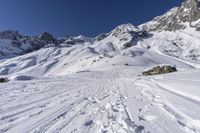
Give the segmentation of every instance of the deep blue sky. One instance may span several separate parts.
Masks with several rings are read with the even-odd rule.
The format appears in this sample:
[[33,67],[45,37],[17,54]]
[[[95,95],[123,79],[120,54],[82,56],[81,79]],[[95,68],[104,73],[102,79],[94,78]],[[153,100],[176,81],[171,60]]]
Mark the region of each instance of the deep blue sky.
[[107,32],[111,30],[118,25],[129,22],[135,25],[137,25],[152,19],[154,17],[162,14],[171,8],[179,5],[184,0],[0,0],[0,30],[11,29],[15,29],[25,34],[30,35],[37,35],[44,31],[50,32],[56,36],[74,35],[78,35],[80,34],[88,36],[94,36],[98,34],[103,32]]

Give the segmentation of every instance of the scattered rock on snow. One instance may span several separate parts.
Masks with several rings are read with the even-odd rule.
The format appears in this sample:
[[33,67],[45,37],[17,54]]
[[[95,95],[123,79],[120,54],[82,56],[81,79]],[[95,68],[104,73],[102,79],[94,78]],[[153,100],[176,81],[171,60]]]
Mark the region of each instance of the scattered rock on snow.
[[176,72],[177,70],[175,66],[165,65],[161,66],[157,66],[147,70],[146,69],[143,73],[142,71],[142,75],[147,76],[152,75],[163,74],[167,73]]
[[8,81],[8,79],[6,78],[0,78],[0,83],[3,83]]

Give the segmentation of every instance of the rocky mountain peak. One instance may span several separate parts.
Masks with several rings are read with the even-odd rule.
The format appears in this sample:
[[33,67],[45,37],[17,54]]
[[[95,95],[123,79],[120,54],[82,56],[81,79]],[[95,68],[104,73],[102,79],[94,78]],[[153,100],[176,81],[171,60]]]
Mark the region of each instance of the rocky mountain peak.
[[55,46],[61,43],[59,39],[58,41],[52,34],[45,32],[43,33],[39,36],[26,36],[19,33],[18,31],[14,30],[7,30],[0,32],[0,59],[3,58],[8,58],[23,54],[37,50],[43,47]]
[[115,36],[128,33],[134,32],[138,32],[139,31],[138,28],[133,25],[129,23],[127,24],[123,24],[117,27],[112,31],[111,32],[112,35]]
[[18,31],[14,30],[7,30],[0,32],[0,39],[10,39],[15,40],[21,38],[22,38],[22,36]]
[[193,9],[199,7],[200,2],[198,1],[200,0],[185,0],[182,4],[181,8],[182,7],[188,9]]
[[144,30],[142,30],[135,26],[129,23],[127,24],[123,24],[118,26],[113,30],[111,32],[98,35],[94,40],[94,45],[93,47],[97,48],[99,53],[102,53],[110,51],[114,51],[126,49],[133,46],[137,45],[137,42],[147,38],[151,36],[151,34],[150,34]]
[[57,44],[57,42],[56,38],[53,38],[55,37],[51,34],[47,32],[43,32],[39,37],[43,40],[47,42],[48,43],[52,43]]
[[198,0],[184,0],[180,7],[172,9],[163,15],[157,17],[153,19],[153,21],[148,22],[140,26],[141,27],[145,27],[147,30],[152,31],[163,31],[161,30],[170,31],[174,31],[182,29],[185,29],[189,24],[189,27],[193,27],[194,28],[198,31],[200,31],[200,1]]
[[183,22],[190,22],[190,23],[198,20],[199,18],[200,20],[200,5],[199,1],[195,0],[185,0],[182,4],[177,13],[177,18]]

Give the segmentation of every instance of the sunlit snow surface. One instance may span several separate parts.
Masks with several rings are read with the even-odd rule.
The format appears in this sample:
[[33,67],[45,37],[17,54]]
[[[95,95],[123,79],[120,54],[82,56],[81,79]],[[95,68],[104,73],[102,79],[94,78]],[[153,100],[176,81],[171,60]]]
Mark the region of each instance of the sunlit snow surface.
[[[173,132],[180,133],[186,132],[191,133],[200,133],[200,76],[200,70],[198,70],[198,62],[192,62],[156,52],[157,49],[146,50],[143,44],[132,47],[128,49],[117,51],[111,51],[104,55],[95,51],[91,44],[84,44],[71,47],[59,48],[46,48],[24,55],[1,61],[0,66],[0,70],[1,74],[9,78],[9,82],[0,84],[0,132],[17,133],[54,133],[58,132],[69,133],[73,132],[76,133],[129,133],[133,132],[140,133],[140,132],[165,133]],[[146,77],[141,76],[142,70],[159,64],[171,64],[177,66],[178,72],[169,74]]]
[[64,132],[62,133],[75,132],[93,133],[104,132],[125,133],[136,132],[151,132],[155,133],[168,132],[190,132],[200,132],[200,97],[199,99],[200,91],[199,87],[200,83],[199,70],[194,70],[166,75],[147,77],[137,77],[136,75],[140,69],[130,67],[118,69],[113,67],[113,69],[108,70],[84,72],[61,77],[49,78],[42,78],[25,81],[11,81],[0,86],[0,132],[18,133],[41,132]]

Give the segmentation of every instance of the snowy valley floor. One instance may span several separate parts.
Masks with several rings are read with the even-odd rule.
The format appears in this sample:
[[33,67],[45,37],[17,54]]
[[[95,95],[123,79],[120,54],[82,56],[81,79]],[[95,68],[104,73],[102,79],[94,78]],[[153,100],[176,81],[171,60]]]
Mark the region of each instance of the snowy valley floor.
[[36,79],[27,81],[12,81],[0,85],[0,133],[8,132],[11,133],[41,133],[45,132],[54,133],[58,132],[69,133],[73,132],[88,133],[129,133],[133,132],[138,133],[144,132],[153,133],[160,133],[164,132],[169,133],[178,133],[189,132],[200,133],[200,96],[200,70],[193,70],[186,72],[180,72],[171,74],[149,77],[144,77],[136,76],[138,72],[121,70],[120,69],[112,72],[108,71],[100,71],[82,72],[61,77]]

